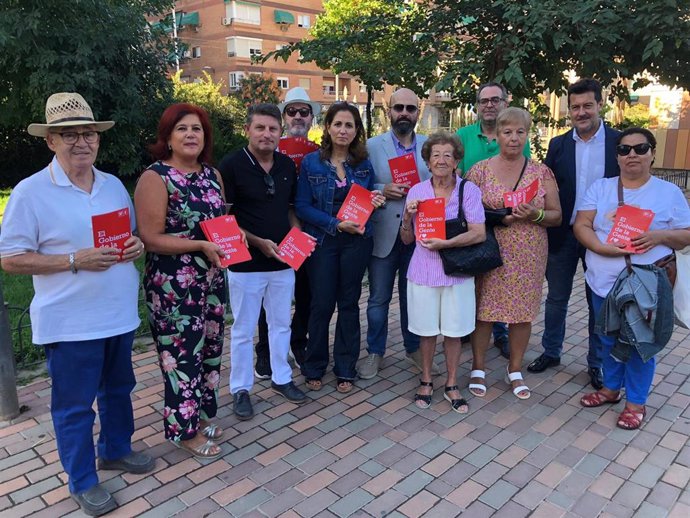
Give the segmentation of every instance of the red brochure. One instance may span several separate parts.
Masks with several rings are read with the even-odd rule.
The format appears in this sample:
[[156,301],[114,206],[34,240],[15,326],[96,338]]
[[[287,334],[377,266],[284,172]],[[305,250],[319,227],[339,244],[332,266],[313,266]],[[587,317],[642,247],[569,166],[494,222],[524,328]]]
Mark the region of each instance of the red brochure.
[[[125,249],[124,242],[132,236],[129,208],[126,207],[109,213],[101,214],[92,216],[92,226],[94,242],[94,247],[98,248],[109,247],[119,248],[122,252]],[[120,262],[122,259],[122,253],[120,253]]]
[[408,184],[412,186],[420,182],[420,179],[415,160],[414,154],[410,153],[388,160],[391,173],[394,184]]
[[446,239],[445,216],[445,198],[433,198],[425,200],[418,203],[415,233],[416,240],[424,240],[433,238]]
[[308,154],[319,149],[319,145],[302,137],[288,137],[279,139],[278,151],[290,157],[294,162],[296,166],[298,175],[299,173],[302,159]]
[[221,261],[221,266],[223,267],[251,260],[251,255],[248,249],[241,240],[241,232],[234,216],[230,215],[226,215],[199,222],[204,234],[208,240],[219,245],[225,254],[225,256]]
[[516,207],[522,203],[528,203],[534,199],[537,194],[540,180],[536,179],[526,187],[525,187],[512,192],[507,192],[503,194],[505,207]]
[[655,214],[650,210],[640,208],[626,205],[617,208],[613,226],[607,238],[607,243],[618,245],[625,244],[624,250],[630,253],[639,253],[631,243],[632,239],[646,232],[649,228],[653,220]]
[[316,242],[313,237],[293,227],[283,240],[279,245],[279,254],[283,261],[290,266],[296,271],[300,268],[309,255],[313,252],[316,246]]
[[353,221],[363,227],[366,223],[371,215],[374,209],[372,202],[374,194],[366,189],[357,184],[353,183],[347,195],[345,200],[337,214],[337,219],[344,221]]

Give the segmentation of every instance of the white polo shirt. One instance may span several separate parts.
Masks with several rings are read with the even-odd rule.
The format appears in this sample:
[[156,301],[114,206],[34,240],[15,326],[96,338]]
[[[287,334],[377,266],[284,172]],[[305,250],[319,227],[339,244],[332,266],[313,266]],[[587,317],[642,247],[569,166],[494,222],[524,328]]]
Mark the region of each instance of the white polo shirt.
[[[121,182],[114,176],[94,169],[95,180],[90,194],[71,183],[55,157],[49,166],[19,183],[13,190],[6,208],[0,233],[0,257],[8,257],[30,252],[49,255],[66,254],[94,246],[91,216],[129,207],[132,220],[132,229],[135,228],[134,212],[130,196]],[[70,271],[32,276],[35,294],[30,307],[33,341],[37,344],[98,339],[119,335],[136,329],[140,323],[137,308],[139,277],[133,262],[116,264],[103,272],[80,271],[75,275]]]

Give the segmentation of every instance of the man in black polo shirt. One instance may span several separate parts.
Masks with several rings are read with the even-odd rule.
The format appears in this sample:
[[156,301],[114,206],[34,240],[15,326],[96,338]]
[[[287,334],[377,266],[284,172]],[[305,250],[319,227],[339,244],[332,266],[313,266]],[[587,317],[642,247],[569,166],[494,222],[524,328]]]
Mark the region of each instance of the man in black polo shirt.
[[287,362],[290,343],[290,318],[295,279],[294,271],[278,257],[278,245],[293,226],[300,226],[292,207],[296,185],[296,171],[294,163],[290,158],[276,151],[281,132],[281,115],[277,106],[270,104],[258,104],[249,109],[245,130],[249,141],[246,147],[225,157],[220,164],[227,202],[231,204],[239,225],[246,233],[252,260],[229,267],[230,302],[234,320],[231,330],[231,358],[230,391],[233,396],[233,411],[239,419],[246,420],[254,416],[249,394],[254,382],[253,355],[253,339],[262,303],[266,313],[269,333],[272,380],[271,386],[274,391],[293,403],[303,403],[307,397],[292,383],[292,370]]

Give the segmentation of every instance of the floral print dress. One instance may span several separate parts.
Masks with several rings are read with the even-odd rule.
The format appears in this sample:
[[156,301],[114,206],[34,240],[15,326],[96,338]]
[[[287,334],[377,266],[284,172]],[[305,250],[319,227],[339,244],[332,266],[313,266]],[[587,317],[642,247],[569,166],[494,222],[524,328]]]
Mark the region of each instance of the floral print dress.
[[[177,255],[147,253],[144,280],[151,332],[156,343],[165,387],[164,425],[166,438],[177,441],[191,439],[197,434],[200,418],[206,420],[215,417],[217,409],[217,394],[224,329],[224,317],[226,298],[225,276],[223,270],[213,266],[202,252]],[[167,189],[168,203],[165,233],[185,239],[205,240],[199,221],[223,215],[225,206],[215,171],[205,164],[198,172],[184,174],[160,161],[148,167],[160,175]]]
[[[507,227],[495,226],[495,236],[499,245],[503,262],[502,266],[476,278],[477,294],[477,319],[481,321],[515,323],[532,322],[537,316],[540,304],[548,254],[547,232],[545,228],[528,221],[518,221]],[[477,185],[481,190],[483,203],[486,208],[504,208],[503,193],[510,190],[500,182],[491,168],[487,159],[478,163],[470,169],[466,178]],[[548,179],[554,181],[553,172],[546,166],[529,159],[524,174],[516,188],[525,188],[535,180],[539,180],[538,192],[531,204],[539,209],[544,208],[545,193],[544,182]]]

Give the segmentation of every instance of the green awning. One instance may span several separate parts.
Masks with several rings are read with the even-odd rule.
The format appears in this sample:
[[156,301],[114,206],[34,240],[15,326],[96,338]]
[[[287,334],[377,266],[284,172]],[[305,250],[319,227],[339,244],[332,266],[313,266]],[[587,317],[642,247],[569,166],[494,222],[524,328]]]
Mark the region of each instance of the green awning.
[[275,23],[282,24],[295,24],[295,19],[293,14],[287,11],[280,10],[276,9],[274,12],[274,17]]
[[177,26],[183,26],[187,25],[192,26],[199,26],[199,13],[195,11],[196,12],[187,13],[183,14]]

